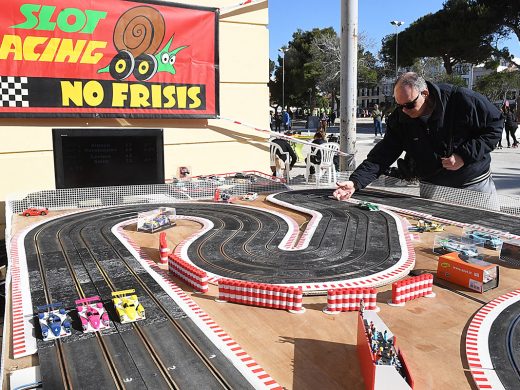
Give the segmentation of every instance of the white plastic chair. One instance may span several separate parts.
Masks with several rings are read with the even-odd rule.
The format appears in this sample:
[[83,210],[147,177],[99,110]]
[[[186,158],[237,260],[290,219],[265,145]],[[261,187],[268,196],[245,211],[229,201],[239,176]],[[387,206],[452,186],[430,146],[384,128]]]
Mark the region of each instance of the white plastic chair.
[[[283,177],[284,176],[288,183],[290,178],[289,174],[290,168],[290,154],[282,150],[281,146],[275,143],[270,143],[270,165],[276,167],[276,177],[282,177],[282,173],[280,167],[280,163],[285,165],[284,173]],[[285,155],[285,162],[279,157]],[[279,159],[279,163],[277,163],[277,158]]]
[[[337,182],[337,174],[333,159],[340,147],[338,143],[330,142],[319,145],[326,149],[319,149],[315,148],[307,157],[305,178],[307,183],[309,182],[310,172],[311,165],[314,167],[315,171],[316,184],[319,185],[321,180],[322,175],[326,172],[328,177],[328,183]],[[316,156],[321,151],[321,161],[318,165],[311,162],[311,156]]]

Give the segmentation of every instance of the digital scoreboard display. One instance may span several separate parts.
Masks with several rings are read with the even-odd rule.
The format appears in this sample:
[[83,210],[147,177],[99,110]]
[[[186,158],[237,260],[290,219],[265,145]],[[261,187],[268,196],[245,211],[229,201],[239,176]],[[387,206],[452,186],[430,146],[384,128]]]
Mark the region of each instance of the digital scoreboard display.
[[159,184],[164,183],[163,131],[158,129],[53,129],[53,139],[56,189],[71,188],[132,185],[147,184]]

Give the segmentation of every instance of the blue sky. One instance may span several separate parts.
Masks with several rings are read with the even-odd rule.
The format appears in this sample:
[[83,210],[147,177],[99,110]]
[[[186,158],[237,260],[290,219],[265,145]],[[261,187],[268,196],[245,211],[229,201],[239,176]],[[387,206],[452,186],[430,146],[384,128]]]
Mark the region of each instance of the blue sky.
[[[310,30],[315,27],[321,28],[332,27],[338,32],[340,31],[340,8],[341,0],[269,0],[269,22],[270,50],[269,55],[272,60],[276,60],[278,53],[278,49],[287,44],[292,38],[292,34],[299,28],[303,30]],[[393,20],[405,21],[404,25],[400,27],[400,32],[418,18],[428,13],[434,13],[442,8],[443,0],[358,0],[359,31],[366,34],[375,46],[367,48],[375,54],[379,51],[382,38],[389,34],[395,33],[395,27],[389,23]],[[501,46],[507,46],[516,57],[520,57],[520,44],[515,36],[509,40],[503,42]]]

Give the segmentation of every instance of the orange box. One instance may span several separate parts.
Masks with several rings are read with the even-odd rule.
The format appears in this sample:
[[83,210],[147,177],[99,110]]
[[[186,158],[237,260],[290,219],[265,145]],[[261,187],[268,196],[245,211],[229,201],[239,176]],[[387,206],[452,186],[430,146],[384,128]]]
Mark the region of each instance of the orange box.
[[457,252],[452,252],[447,254],[440,256],[438,262],[437,277],[481,293],[497,287],[499,282],[499,269],[498,265],[493,264],[477,259],[462,260]]

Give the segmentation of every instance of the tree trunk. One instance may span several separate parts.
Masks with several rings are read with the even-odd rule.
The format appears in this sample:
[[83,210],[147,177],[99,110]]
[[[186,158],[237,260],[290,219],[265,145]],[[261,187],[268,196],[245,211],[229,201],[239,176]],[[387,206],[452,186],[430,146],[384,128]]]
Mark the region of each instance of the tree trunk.
[[451,60],[449,56],[448,55],[444,55],[442,56],[443,62],[443,64],[447,74],[450,75],[452,74],[453,70]]

